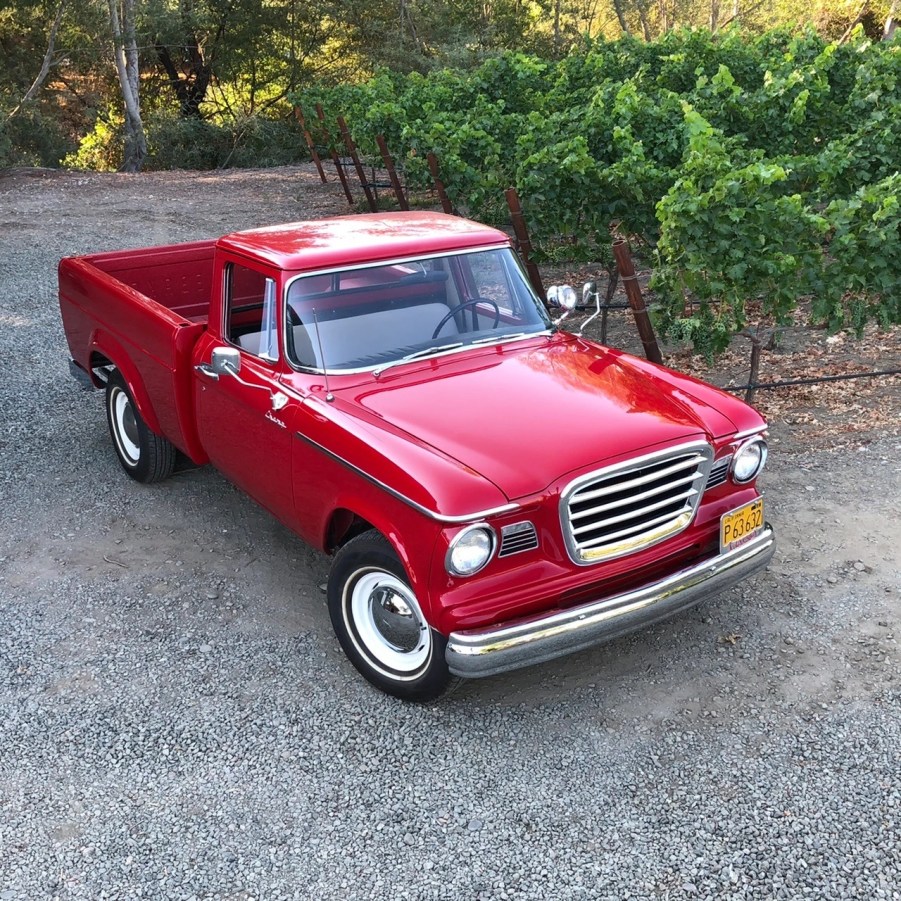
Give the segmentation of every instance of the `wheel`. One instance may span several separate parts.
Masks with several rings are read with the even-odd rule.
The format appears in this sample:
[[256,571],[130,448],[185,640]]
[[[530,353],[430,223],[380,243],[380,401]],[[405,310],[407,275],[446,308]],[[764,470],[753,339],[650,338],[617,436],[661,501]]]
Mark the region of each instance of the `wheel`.
[[[442,318],[434,330],[432,336],[433,340],[437,338],[443,326],[454,316],[459,312],[468,308],[474,308],[479,304],[483,303],[494,307],[494,320],[491,327],[497,328],[500,317],[500,309],[497,303],[488,298],[481,297],[477,297],[462,303],[451,309]],[[473,324],[475,327],[475,314],[473,314]]]
[[424,702],[434,700],[449,688],[453,681],[445,660],[446,639],[429,626],[409,585],[403,566],[387,539],[377,532],[370,531],[353,538],[336,555],[328,580],[328,607],[334,631],[347,657],[366,679],[384,692],[404,700]]
[[145,424],[119,371],[114,369],[109,376],[106,388],[106,408],[108,425],[116,453],[123,468],[130,477],[141,483],[152,483],[166,478],[172,473],[176,460],[176,449],[168,440],[152,432]]

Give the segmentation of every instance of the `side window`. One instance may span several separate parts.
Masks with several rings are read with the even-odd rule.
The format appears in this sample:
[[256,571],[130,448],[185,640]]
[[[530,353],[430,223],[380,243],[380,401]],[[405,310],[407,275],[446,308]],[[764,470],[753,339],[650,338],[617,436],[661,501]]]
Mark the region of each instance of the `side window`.
[[249,353],[270,361],[278,360],[277,309],[276,282],[257,271],[236,263],[228,263],[226,267],[225,330],[229,341]]

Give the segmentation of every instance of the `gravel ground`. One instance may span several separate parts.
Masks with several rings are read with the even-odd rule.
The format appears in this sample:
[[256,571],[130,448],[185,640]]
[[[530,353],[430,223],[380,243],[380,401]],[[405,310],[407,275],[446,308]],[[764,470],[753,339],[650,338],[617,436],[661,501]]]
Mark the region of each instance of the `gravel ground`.
[[212,236],[237,228],[342,210],[341,194],[302,167],[255,173],[0,177],[0,353],[4,362],[0,409],[0,898],[359,899],[901,899],[901,721],[898,717],[901,551],[897,537],[901,471],[898,438],[884,435],[849,451],[798,447],[780,421],[765,490],[781,547],[768,573],[683,616],[600,649],[509,676],[467,684],[437,706],[407,706],[371,690],[344,659],[332,635],[321,591],[328,564],[210,469],[187,471],[158,486],[138,486],[122,474],[109,443],[99,392],[83,393],[70,378],[55,296],[55,265],[61,255]]

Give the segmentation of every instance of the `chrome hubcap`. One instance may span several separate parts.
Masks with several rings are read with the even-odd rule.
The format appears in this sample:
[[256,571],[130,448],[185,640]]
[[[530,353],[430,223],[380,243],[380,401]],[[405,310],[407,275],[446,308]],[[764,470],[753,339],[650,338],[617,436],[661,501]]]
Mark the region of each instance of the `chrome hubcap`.
[[368,570],[349,580],[350,590],[349,604],[345,606],[349,629],[360,650],[379,671],[394,678],[414,678],[430,658],[432,647],[431,633],[412,591],[405,583],[392,574],[381,570]]
[[371,614],[374,625],[383,638],[397,649],[406,653],[414,651],[419,643],[421,628],[411,609],[402,596],[388,586],[379,586],[370,595]]

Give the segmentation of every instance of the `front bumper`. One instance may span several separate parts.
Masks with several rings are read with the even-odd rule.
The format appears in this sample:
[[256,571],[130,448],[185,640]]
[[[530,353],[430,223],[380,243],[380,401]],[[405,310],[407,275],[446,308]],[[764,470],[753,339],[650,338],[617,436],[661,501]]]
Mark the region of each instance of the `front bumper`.
[[775,550],[775,535],[768,523],[761,534],[743,546],[695,564],[661,580],[625,593],[599,599],[576,607],[486,629],[452,632],[447,640],[446,658],[450,671],[456,675],[468,678],[484,677],[554,659],[615,638],[669,617],[731,587],[762,569],[768,564]]

